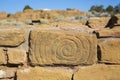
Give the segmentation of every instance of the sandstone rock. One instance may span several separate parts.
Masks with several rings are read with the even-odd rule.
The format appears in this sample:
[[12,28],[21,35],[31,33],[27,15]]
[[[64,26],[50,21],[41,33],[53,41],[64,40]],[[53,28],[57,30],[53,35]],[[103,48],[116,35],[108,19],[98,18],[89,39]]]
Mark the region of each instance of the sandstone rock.
[[99,40],[99,44],[98,45],[100,46],[101,52],[101,61],[99,62],[111,63],[115,63],[120,64],[120,39],[118,38],[111,38],[107,39],[101,39]]
[[11,79],[5,79],[8,78],[13,78],[15,76],[15,72],[11,70],[0,70],[0,80],[2,79],[5,80],[3,79],[8,80],[13,80]]
[[7,13],[5,12],[0,12],[0,19],[6,19],[7,17]]
[[98,37],[120,37],[120,26],[115,26],[111,29],[103,29],[99,31],[98,32],[99,36],[98,34]]
[[25,42],[21,44],[21,45],[16,48],[24,50],[26,50],[24,51],[29,52],[29,36],[31,29],[34,29],[32,27],[28,27],[27,29],[27,25],[25,29],[24,27],[24,29],[26,33],[26,37]]
[[30,13],[34,11],[31,9],[27,9],[23,11],[25,12],[23,13]]
[[49,69],[40,67],[36,67],[34,68],[28,68],[20,70],[17,71],[17,80],[71,80],[72,76],[72,72],[70,71],[65,70],[61,69]]
[[120,65],[94,65],[92,66],[84,67],[79,69],[74,75],[74,76],[73,80],[120,80],[120,75],[119,77],[120,73]]
[[96,62],[96,44],[97,46],[96,37],[97,36],[88,34],[72,31],[68,31],[54,30],[49,30],[51,29],[46,30],[42,29],[43,30],[32,30],[30,36],[30,59],[32,64],[35,65],[52,65],[57,64],[70,65],[87,64],[92,64]]
[[114,15],[118,18],[117,23],[118,24],[120,24],[120,14],[116,14],[118,15]]
[[104,28],[107,24],[110,18],[111,17],[93,17],[95,18],[91,18],[88,20],[88,24],[91,28],[95,29],[98,28],[96,29]]
[[26,35],[24,30],[20,29],[0,29],[0,46],[18,46],[25,41],[25,35]]
[[13,64],[24,64],[26,62],[27,58],[26,51],[17,49],[8,49],[7,53],[8,57],[8,63]]
[[59,10],[28,10],[30,9],[26,10],[23,12],[17,12],[16,14],[10,15],[10,18],[22,21],[25,21],[29,19],[32,20],[47,19],[49,19],[51,22],[51,20],[55,21],[57,16],[58,17],[60,18],[61,16],[66,17],[71,17],[76,15],[77,16],[85,16],[86,14],[86,12],[79,11],[74,9],[74,10],[67,11]]
[[0,48],[0,64],[6,64],[7,62],[6,55],[4,51],[2,51],[4,50]]

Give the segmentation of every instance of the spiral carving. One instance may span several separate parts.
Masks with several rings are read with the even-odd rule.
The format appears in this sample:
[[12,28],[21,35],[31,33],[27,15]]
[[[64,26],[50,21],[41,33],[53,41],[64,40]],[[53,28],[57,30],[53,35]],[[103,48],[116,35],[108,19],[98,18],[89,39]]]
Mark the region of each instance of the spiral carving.
[[[84,44],[82,40],[81,39],[74,36],[65,36],[63,37],[64,36],[60,37],[56,39],[55,38],[54,45],[52,48],[53,51],[57,58],[57,59],[65,61],[68,63],[72,63],[71,62],[73,63],[81,61],[84,62],[85,61],[88,56],[87,53],[85,57],[87,57],[83,59],[81,58],[84,57],[84,53],[83,49],[84,51],[83,46]],[[88,48],[90,47],[85,46]]]
[[72,65],[81,64],[87,62],[88,58],[89,60],[90,55],[89,53],[91,48],[90,47],[90,42],[85,36],[77,35],[70,35],[63,33],[57,32],[59,33],[50,32],[46,32],[42,31],[44,32],[38,32],[35,37],[31,37],[31,47],[30,51],[31,53],[30,58],[33,64],[38,64],[42,65],[45,64],[49,65],[54,64],[65,64]]

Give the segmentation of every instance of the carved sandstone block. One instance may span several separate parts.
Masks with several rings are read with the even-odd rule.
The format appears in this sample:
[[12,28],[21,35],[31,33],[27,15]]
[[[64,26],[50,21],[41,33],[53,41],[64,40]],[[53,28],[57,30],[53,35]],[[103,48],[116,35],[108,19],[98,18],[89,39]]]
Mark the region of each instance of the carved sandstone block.
[[30,36],[30,59],[32,64],[39,65],[48,65],[59,64],[70,65],[87,64],[92,64],[96,62],[96,50],[97,43],[96,36],[94,35],[87,34],[83,33],[83,34],[79,32],[63,31],[47,30],[32,30]]
[[25,34],[26,35],[24,30],[20,29],[0,29],[0,46],[18,46],[25,41],[25,36],[26,38]]
[[38,67],[34,67],[36,68],[31,68],[21,69],[17,71],[17,80],[71,80],[72,76],[72,72],[67,70],[61,69],[53,69]]
[[120,80],[120,65],[92,65],[94,66],[83,67],[79,68],[79,69],[74,75],[74,76],[73,80]]
[[101,52],[100,50],[101,54],[101,57],[100,62],[109,63],[119,63],[120,65],[120,39],[118,38],[110,38],[106,39],[101,39],[99,40],[99,44],[98,44],[100,48]]

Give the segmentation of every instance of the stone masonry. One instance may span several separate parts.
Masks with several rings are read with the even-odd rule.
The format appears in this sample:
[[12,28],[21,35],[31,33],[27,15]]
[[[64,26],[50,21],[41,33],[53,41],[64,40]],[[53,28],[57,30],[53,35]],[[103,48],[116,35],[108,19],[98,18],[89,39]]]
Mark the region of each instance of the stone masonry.
[[[19,26],[8,28],[0,28],[0,80],[120,80],[120,30],[120,26],[115,26],[115,27],[111,29],[107,28],[95,29],[85,28],[80,26],[83,26],[81,25],[78,26],[73,28],[75,29],[68,27],[63,28],[57,27],[48,27],[42,28],[36,27],[30,26],[32,27],[24,27]],[[90,24],[91,26],[92,24],[92,20]],[[105,27],[105,22],[104,25],[101,25]]]

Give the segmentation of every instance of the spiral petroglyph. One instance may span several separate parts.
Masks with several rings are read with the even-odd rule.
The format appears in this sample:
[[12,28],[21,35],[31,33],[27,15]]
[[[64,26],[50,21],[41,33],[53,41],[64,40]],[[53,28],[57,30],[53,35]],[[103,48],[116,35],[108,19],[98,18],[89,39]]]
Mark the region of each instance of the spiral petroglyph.
[[[81,52],[85,52],[82,50],[84,50],[82,46],[84,45],[82,41],[80,41],[82,40],[74,36],[65,36],[63,37],[62,35],[62,37],[55,39],[54,44],[53,42],[54,46],[52,48],[53,51],[57,58],[57,59],[66,61],[68,63],[80,61],[84,62],[86,59],[82,59],[83,56],[84,58],[84,53]],[[88,58],[89,53],[88,55],[87,53],[85,57]],[[86,44],[86,48],[90,48],[87,46]],[[86,42],[89,44],[87,40]]]
[[90,59],[89,58],[95,54],[95,52],[94,50],[92,55],[91,52],[91,47],[92,47],[91,45],[93,41],[90,40],[88,36],[79,34],[80,33],[74,34],[73,32],[73,34],[65,32],[57,31],[59,32],[47,31],[32,31],[31,34],[31,38],[30,36],[31,42],[30,55],[30,59],[32,64],[44,65],[47,64],[45,65],[62,64],[73,65],[84,64],[88,62],[89,62]]

